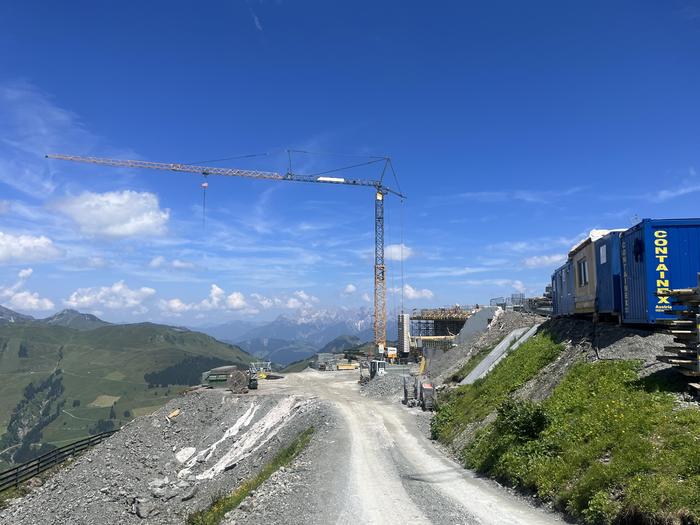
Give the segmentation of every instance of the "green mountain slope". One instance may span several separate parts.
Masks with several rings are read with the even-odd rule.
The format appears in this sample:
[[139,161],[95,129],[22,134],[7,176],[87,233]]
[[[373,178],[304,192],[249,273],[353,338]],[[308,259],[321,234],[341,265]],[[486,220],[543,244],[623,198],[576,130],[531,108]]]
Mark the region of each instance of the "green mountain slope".
[[342,335],[337,337],[325,345],[319,352],[324,353],[338,353],[360,346],[362,343],[359,337],[352,335]]
[[[4,461],[19,448],[22,436],[28,433],[42,443],[62,444],[104,427],[104,421],[111,421],[116,425],[153,410],[181,391],[187,384],[198,383],[200,373],[212,367],[227,364],[246,366],[254,358],[235,346],[220,342],[208,335],[179,328],[147,323],[127,325],[107,325],[87,331],[32,322],[5,324],[0,327],[0,452],[8,447],[15,447],[0,457]],[[42,386],[51,376],[51,382],[42,390]],[[41,421],[42,428],[32,431]]]
[[71,309],[67,309],[59,312],[50,317],[36,321],[36,322],[50,325],[54,325],[81,330],[91,330],[100,327],[110,325],[111,323],[106,322],[91,314],[83,313]]

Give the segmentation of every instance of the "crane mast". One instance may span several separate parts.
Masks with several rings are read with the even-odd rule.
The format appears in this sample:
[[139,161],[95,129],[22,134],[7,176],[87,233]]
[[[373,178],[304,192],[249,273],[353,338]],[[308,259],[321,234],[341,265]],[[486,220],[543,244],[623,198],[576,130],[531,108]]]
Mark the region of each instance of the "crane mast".
[[[374,348],[382,352],[386,346],[386,269],[384,261],[384,199],[389,194],[393,194],[404,200],[404,195],[384,185],[382,180],[361,179],[295,174],[290,171],[284,174],[276,172],[192,165],[188,164],[151,162],[147,161],[114,159],[70,155],[50,154],[46,158],[115,167],[148,169],[200,174],[204,176],[215,175],[282,181],[348,185],[371,187],[375,188],[375,247],[374,272]],[[390,158],[385,158],[385,171],[390,162]],[[370,350],[368,357],[371,361],[374,353]]]

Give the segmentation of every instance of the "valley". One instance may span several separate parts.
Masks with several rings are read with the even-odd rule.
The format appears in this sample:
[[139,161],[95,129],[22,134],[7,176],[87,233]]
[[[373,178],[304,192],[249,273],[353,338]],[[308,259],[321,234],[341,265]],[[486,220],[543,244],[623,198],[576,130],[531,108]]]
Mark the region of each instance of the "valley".
[[[152,412],[180,393],[187,386],[199,383],[201,371],[231,363],[245,367],[254,358],[238,347],[186,329],[149,323],[115,325],[74,312],[62,312],[45,321],[13,316],[5,309],[3,319],[14,318],[0,324],[0,430],[0,462],[5,463],[27,459],[49,446],[59,446],[94,432],[116,428],[136,417]],[[21,449],[20,458],[14,455]]]

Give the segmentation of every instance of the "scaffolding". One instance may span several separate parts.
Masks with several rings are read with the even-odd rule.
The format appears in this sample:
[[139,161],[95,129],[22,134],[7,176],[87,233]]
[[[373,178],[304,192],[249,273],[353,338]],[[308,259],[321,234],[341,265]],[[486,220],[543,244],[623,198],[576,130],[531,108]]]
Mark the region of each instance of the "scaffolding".
[[454,337],[460,332],[466,321],[472,314],[472,308],[467,309],[458,305],[453,307],[413,310],[410,320],[411,324],[410,334],[415,337]]

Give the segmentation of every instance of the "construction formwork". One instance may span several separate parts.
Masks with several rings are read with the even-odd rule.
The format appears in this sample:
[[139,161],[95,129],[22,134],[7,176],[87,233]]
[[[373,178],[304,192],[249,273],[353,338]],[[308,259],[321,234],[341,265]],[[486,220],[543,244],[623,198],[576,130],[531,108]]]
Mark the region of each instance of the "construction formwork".
[[466,321],[472,314],[472,310],[456,306],[457,307],[414,310],[411,316],[411,322],[410,331],[412,336],[417,337],[427,337],[454,336],[458,334]]

